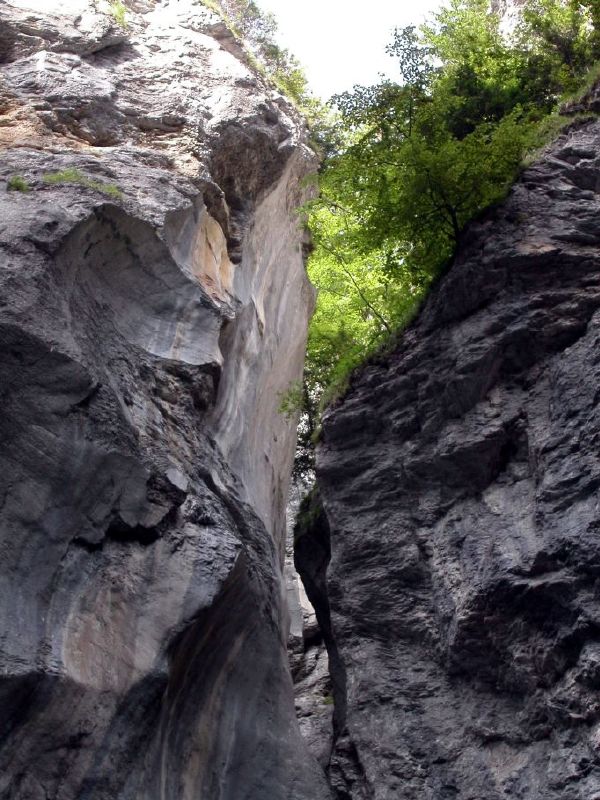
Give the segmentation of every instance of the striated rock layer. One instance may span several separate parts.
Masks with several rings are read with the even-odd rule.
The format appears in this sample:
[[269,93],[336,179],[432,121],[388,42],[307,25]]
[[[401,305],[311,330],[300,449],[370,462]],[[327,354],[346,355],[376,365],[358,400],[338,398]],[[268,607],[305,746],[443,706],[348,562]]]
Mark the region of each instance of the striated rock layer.
[[296,434],[278,410],[280,394],[301,374],[306,326],[314,298],[303,267],[303,242],[295,208],[302,202],[301,180],[315,165],[294,108],[250,71],[243,52],[217,16],[193,0],[129,1],[125,29],[113,3],[12,0],[0,4],[0,489],[0,797],[4,800],[312,800],[328,797],[322,774],[299,737],[285,647],[287,630],[281,575],[285,529],[284,510]]
[[[365,368],[341,404],[326,415],[318,458],[319,483],[330,528],[331,550],[325,611],[330,611],[331,640],[340,660],[332,663],[338,738],[329,769],[338,798],[390,800],[598,800],[600,796],[600,450],[600,121],[574,125],[523,175],[505,203],[469,227],[454,266],[433,291],[423,311],[386,362]],[[316,534],[326,551],[328,534],[321,525]]]

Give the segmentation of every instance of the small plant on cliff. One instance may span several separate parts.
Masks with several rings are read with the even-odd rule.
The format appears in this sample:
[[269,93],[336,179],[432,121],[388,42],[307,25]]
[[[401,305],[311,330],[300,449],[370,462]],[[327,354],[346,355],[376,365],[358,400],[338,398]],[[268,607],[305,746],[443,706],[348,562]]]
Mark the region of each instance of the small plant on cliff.
[[290,384],[287,390],[279,394],[279,405],[278,412],[282,414],[288,419],[292,418],[303,408],[303,386],[302,381],[295,381]]
[[15,175],[10,177],[7,183],[7,191],[30,192],[30,187],[28,183],[21,175]]
[[126,7],[121,0],[111,0],[110,7],[111,13],[115,21],[121,28],[126,29],[127,27],[127,20],[126,16],[127,12],[127,8]]
[[122,198],[122,191],[114,184],[104,183],[92,179],[84,175],[77,168],[68,168],[63,170],[51,173],[47,173],[43,175],[44,182],[51,185],[57,185],[67,183],[76,183],[115,198]]

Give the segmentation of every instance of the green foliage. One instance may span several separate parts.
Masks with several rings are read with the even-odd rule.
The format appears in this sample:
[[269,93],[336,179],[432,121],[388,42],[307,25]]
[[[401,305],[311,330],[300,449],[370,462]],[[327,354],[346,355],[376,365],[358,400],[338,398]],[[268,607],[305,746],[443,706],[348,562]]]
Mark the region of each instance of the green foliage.
[[600,80],[600,60],[589,68],[581,80],[575,91],[572,92],[563,97],[564,105],[567,106],[572,103],[579,103],[585,96]]
[[412,26],[397,30],[387,51],[397,59],[401,82],[383,81],[374,87],[357,87],[334,98],[341,119],[342,138],[329,152],[321,177],[321,194],[307,209],[315,246],[308,272],[318,291],[318,305],[310,328],[304,394],[314,419],[319,405],[343,392],[352,371],[413,317],[432,282],[450,262],[467,223],[492,204],[502,200],[521,169],[525,157],[549,140],[566,122],[555,113],[561,97],[581,86],[600,53],[598,0],[528,0],[520,23],[510,36],[502,33],[498,17],[489,13],[488,0],[451,0],[419,31]]
[[127,27],[127,18],[126,20],[127,9],[121,0],[111,0],[110,5],[111,13],[116,22],[121,28],[126,29]]
[[80,171],[74,168],[67,168],[67,169],[51,173],[44,173],[43,178],[44,182],[48,184],[58,184],[68,182],[75,182],[79,183],[83,182],[84,177]]
[[594,0],[530,0],[523,10],[523,18],[520,31],[521,41],[528,37],[530,50],[538,62],[546,62],[546,77],[550,77],[550,88],[559,93],[576,90],[582,76],[593,62],[600,58],[600,5]]
[[7,185],[7,191],[16,191],[25,193],[30,191],[30,187],[28,183],[22,176],[18,175],[14,175],[9,178]]
[[297,413],[302,411],[304,403],[303,390],[303,385],[302,381],[296,381],[291,383],[287,390],[279,395],[280,404],[278,410],[282,414],[288,419],[293,418]]
[[309,270],[311,279],[318,290],[318,301],[309,332],[306,378],[317,406],[323,391],[327,400],[343,391],[349,374],[379,342],[407,320],[423,294],[426,284],[423,277],[398,268],[393,275],[388,267],[388,254],[384,248],[373,248],[359,252],[357,248],[362,232],[359,221],[348,211],[339,205],[324,206],[320,203],[315,205],[311,215],[311,228],[315,245],[315,253],[310,261]]
[[51,173],[47,173],[43,175],[44,182],[51,185],[57,185],[65,183],[76,183],[115,198],[120,199],[123,195],[121,190],[114,184],[103,183],[92,179],[84,175],[76,168],[67,168],[67,169]]
[[106,184],[94,181],[91,181],[84,184],[90,187],[107,195],[116,199],[122,199],[123,195],[122,191],[117,185],[113,184]]

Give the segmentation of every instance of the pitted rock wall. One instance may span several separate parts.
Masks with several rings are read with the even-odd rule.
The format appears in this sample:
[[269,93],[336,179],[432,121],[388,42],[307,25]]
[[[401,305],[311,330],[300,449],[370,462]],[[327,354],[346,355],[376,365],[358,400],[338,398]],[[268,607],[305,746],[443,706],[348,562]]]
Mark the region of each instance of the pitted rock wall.
[[340,729],[328,771],[337,798],[389,800],[589,800],[600,798],[600,638],[599,440],[600,334],[600,122],[575,123],[521,177],[505,202],[468,228],[452,269],[435,287],[416,322],[406,331],[393,355],[364,369],[338,407],[327,412],[317,459],[318,479],[331,534],[327,587],[333,641],[341,660],[332,684],[346,688],[335,708]]

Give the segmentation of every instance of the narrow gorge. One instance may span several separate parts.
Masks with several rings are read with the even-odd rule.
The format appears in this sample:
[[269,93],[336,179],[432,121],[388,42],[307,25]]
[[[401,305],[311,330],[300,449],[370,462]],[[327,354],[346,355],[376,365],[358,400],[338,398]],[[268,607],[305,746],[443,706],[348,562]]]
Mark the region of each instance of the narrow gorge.
[[454,259],[396,343],[353,372],[347,392],[325,410],[316,455],[317,489],[302,503],[295,527],[295,562],[316,615],[304,627],[290,563],[292,521],[286,518],[296,441],[295,414],[282,413],[282,398],[301,380],[315,292],[305,269],[311,242],[299,210],[313,194],[319,159],[304,117],[268,77],[213,3],[183,0],[3,0],[0,4],[0,739],[0,800],[600,800],[600,410],[600,87],[592,88],[567,110],[573,118],[521,173],[508,196],[466,226]]

